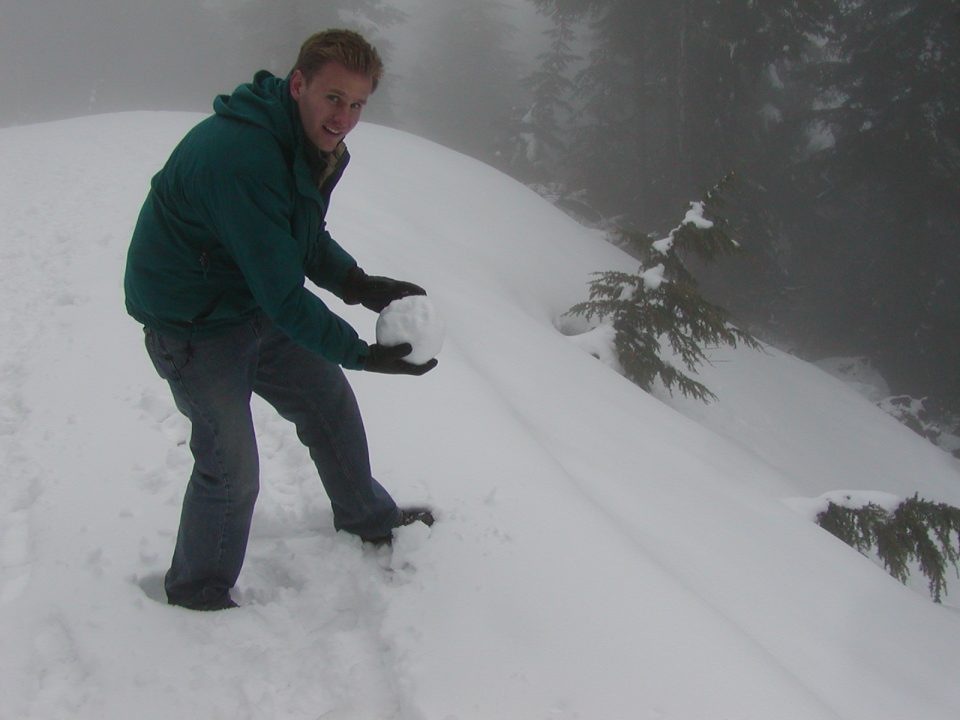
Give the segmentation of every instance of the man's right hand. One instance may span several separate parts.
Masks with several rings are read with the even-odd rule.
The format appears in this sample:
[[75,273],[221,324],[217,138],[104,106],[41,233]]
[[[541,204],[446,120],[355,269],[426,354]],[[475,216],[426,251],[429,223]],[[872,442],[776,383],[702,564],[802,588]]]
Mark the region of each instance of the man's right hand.
[[419,376],[433,369],[438,363],[437,359],[432,359],[426,363],[417,365],[401,360],[412,352],[412,346],[408,343],[404,343],[394,346],[386,346],[378,344],[369,345],[369,353],[364,362],[362,370],[387,374],[401,374]]
[[348,304],[362,304],[365,308],[378,313],[383,311],[391,302],[405,297],[417,295],[426,295],[426,291],[418,285],[408,282],[380,276],[369,276],[361,269],[355,266],[349,272],[343,286],[342,299]]

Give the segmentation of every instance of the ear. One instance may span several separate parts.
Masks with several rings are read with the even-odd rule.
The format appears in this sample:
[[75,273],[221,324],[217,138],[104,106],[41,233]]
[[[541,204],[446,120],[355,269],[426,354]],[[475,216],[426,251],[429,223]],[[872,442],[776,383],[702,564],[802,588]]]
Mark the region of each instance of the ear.
[[291,75],[289,86],[291,96],[295,101],[299,101],[302,95],[304,87],[306,83],[305,78],[301,70],[295,69]]

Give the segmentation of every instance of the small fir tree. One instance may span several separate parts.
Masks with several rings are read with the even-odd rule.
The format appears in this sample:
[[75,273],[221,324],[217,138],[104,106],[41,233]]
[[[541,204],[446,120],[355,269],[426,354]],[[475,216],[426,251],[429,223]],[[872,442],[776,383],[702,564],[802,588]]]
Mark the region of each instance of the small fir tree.
[[705,346],[721,344],[735,346],[740,342],[757,349],[760,344],[748,333],[730,325],[724,309],[705,300],[698,291],[697,283],[682,259],[692,254],[706,261],[739,251],[739,245],[726,234],[724,221],[718,218],[709,221],[704,214],[720,204],[722,189],[732,180],[732,173],[711,189],[702,201],[692,203],[682,222],[663,239],[655,240],[650,235],[622,232],[622,240],[634,246],[642,262],[636,273],[610,271],[595,273],[596,279],[590,283],[589,300],[574,306],[568,314],[600,319],[614,327],[616,354],[625,376],[648,391],[657,377],[670,392],[676,387],[685,395],[705,402],[716,397],[706,386],[690,377],[663,357],[662,343],[666,343],[691,373],[706,360]]
[[538,56],[539,68],[523,79],[523,85],[531,94],[532,104],[517,124],[510,161],[510,169],[517,176],[529,181],[541,181],[558,174],[558,161],[567,151],[563,128],[569,124],[575,110],[567,100],[576,90],[569,76],[571,66],[581,59],[572,49],[576,34],[575,25],[576,15],[562,6],[542,10],[552,18],[553,26],[544,32],[550,40],[549,47]]
[[816,522],[832,534],[865,555],[874,550],[889,573],[905,584],[910,575],[909,564],[915,561],[929,582],[929,590],[935,602],[939,603],[947,591],[946,572],[948,562],[960,573],[960,508],[920,499],[918,495],[904,501],[891,513],[872,502],[860,507],[847,507],[830,502],[827,509],[818,514]]

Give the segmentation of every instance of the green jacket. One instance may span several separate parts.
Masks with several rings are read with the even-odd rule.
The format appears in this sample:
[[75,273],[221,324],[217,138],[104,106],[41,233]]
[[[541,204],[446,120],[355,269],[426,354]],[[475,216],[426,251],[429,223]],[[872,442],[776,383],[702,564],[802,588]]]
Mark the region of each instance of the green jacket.
[[127,311],[145,326],[182,337],[210,333],[244,321],[261,310],[297,343],[348,369],[361,367],[369,347],[350,326],[304,286],[305,277],[340,297],[345,276],[357,263],[327,232],[324,221],[331,193],[350,158],[343,144],[327,169],[313,145],[305,137],[295,101],[289,95],[288,82],[261,70],[251,83],[239,86],[232,95],[221,95],[214,101],[214,114],[189,131],[153,180],[139,217],[128,253],[124,283]]

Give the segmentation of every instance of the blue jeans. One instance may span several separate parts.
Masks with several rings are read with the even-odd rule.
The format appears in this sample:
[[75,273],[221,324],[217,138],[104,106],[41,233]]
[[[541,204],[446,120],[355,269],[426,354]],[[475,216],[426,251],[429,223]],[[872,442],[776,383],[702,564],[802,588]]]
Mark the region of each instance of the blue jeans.
[[195,336],[187,340],[146,329],[146,348],[160,376],[169,383],[177,408],[191,421],[190,447],[195,461],[184,498],[177,542],[165,585],[169,602],[199,608],[225,599],[236,582],[244,560],[253,511],[259,488],[259,461],[250,405],[252,393],[258,394],[295,425],[299,439],[308,449],[333,508],[335,529],[369,537],[386,536],[397,520],[398,508],[388,493],[371,475],[366,436],[356,399],[340,367],[294,343],[262,314],[213,336]]

